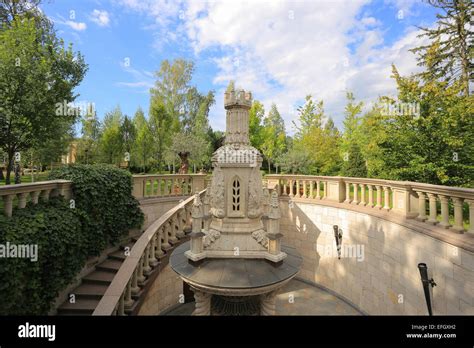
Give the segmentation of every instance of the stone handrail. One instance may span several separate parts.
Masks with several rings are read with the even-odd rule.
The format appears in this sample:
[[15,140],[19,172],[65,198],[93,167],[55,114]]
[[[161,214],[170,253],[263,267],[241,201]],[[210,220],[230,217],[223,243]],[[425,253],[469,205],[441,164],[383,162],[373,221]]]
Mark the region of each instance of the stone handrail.
[[148,198],[165,197],[186,195],[190,195],[205,189],[205,184],[206,174],[152,174],[150,175],[133,175],[133,196],[138,199]]
[[[172,245],[185,236],[185,230],[190,231],[191,221],[191,209],[194,196],[191,196],[164,214],[151,225],[147,229],[140,237],[133,246],[119,270],[94,311],[92,315],[125,315],[128,309],[130,311],[134,304],[134,300],[132,296],[139,293],[141,287],[143,287],[147,278],[158,264],[163,255],[173,249]],[[199,193],[202,195],[206,190],[203,190]]]
[[11,217],[13,208],[13,202],[15,198],[18,198],[18,209],[22,209],[25,208],[28,198],[28,196],[33,204],[37,204],[39,199],[40,198],[46,201],[51,197],[61,195],[66,199],[70,199],[72,195],[72,182],[67,180],[53,180],[47,181],[17,185],[8,185],[0,187],[0,195],[3,199],[4,207],[3,205],[4,215]]
[[[312,200],[328,200],[344,204],[358,205],[371,209],[379,209],[408,218],[412,218],[425,223],[442,227],[456,233],[474,233],[474,189],[435,185],[412,182],[362,178],[296,175],[266,175],[266,179],[270,188],[277,187],[280,195],[292,198]],[[463,204],[469,205],[469,228],[466,232],[463,223]],[[450,223],[449,202],[452,202],[454,209],[453,224]],[[440,205],[441,221],[438,221],[438,202]],[[427,198],[429,202],[427,216]]]

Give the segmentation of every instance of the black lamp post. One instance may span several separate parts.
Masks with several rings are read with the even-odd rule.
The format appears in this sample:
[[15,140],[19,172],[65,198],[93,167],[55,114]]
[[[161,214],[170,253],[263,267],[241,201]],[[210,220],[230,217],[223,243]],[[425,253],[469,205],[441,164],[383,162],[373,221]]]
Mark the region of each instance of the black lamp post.
[[428,311],[430,316],[432,316],[432,309],[431,298],[429,286],[430,284],[432,288],[433,287],[437,285],[433,279],[434,278],[428,279],[428,269],[426,264],[424,263],[419,263],[418,266],[424,291],[425,298],[427,305]]
[[333,225],[334,234],[336,242],[337,249],[338,255],[338,259],[342,258],[341,257],[341,253],[342,235],[342,231],[343,230],[339,229],[338,225]]

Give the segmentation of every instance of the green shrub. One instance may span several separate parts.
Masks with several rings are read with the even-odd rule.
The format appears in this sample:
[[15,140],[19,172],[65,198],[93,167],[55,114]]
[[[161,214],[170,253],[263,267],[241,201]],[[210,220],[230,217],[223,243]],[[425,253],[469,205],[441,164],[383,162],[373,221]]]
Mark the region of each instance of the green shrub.
[[129,172],[110,165],[100,164],[96,165],[71,165],[53,170],[50,174],[50,179],[64,179],[73,181],[73,192],[76,208],[84,210],[89,218],[85,233],[88,243],[88,248],[91,253],[99,253],[109,244],[114,244],[131,229],[141,226],[144,218],[138,202],[132,195],[132,177]]
[[132,195],[132,179],[129,173],[112,166],[104,165],[75,165],[54,170],[50,175],[50,179],[65,179],[73,181],[74,207],[60,198],[53,198],[46,202],[41,201],[36,205],[28,204],[25,209],[14,210],[11,219],[0,215],[0,244],[34,244],[38,246],[38,258],[36,262],[23,258],[0,258],[0,315],[16,314],[21,315],[46,314],[60,291],[64,289],[74,278],[84,265],[87,258],[99,254],[108,244],[114,244],[131,229],[140,227],[143,222],[143,215],[136,200]]
[[47,202],[41,202],[35,206],[29,205],[24,209],[14,211],[12,218],[0,217],[0,244],[6,244],[7,240],[10,244],[37,244],[37,262],[24,258],[5,258],[0,260],[0,314],[43,314],[47,313],[52,302],[58,294],[74,277],[80,270],[84,264],[88,255],[83,230],[83,223],[87,218],[82,210],[70,208],[68,203],[60,198],[54,198]]

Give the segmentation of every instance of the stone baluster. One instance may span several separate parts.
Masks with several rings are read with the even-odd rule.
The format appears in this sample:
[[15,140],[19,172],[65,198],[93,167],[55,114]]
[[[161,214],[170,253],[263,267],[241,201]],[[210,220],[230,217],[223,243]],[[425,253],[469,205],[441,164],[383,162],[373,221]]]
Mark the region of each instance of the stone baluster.
[[148,276],[150,273],[152,269],[149,262],[150,258],[150,244],[148,244],[145,249],[145,251],[143,261],[144,262],[143,269],[145,276]]
[[311,199],[315,198],[314,197],[314,193],[313,191],[314,185],[314,181],[312,180],[308,183],[310,183],[310,190],[309,194]]
[[197,192],[194,196],[194,199],[192,209],[192,232],[202,232],[203,211],[201,199],[200,201],[200,196]]
[[365,184],[361,184],[361,199],[359,205],[364,206],[366,205],[365,190],[366,186]]
[[368,200],[369,198],[368,205],[371,209],[372,208],[374,207],[373,192],[373,185],[369,184],[367,185],[368,187],[368,196],[369,194]]
[[169,222],[166,222],[164,225],[163,234],[163,238],[162,249],[166,250],[165,251],[171,248],[171,244],[169,242]]
[[157,180],[157,191],[156,195],[159,196],[163,195],[162,194],[161,186],[162,182],[162,179],[158,177]]
[[390,209],[390,193],[388,185],[383,187],[384,193],[384,205],[383,209],[387,211],[391,210]]
[[26,199],[28,194],[26,193],[21,193],[19,194],[18,195],[18,208],[21,209],[25,208],[26,204]]
[[474,234],[474,200],[466,200],[469,206],[469,230],[466,232]]
[[303,193],[302,198],[305,198],[309,197],[307,195],[307,181],[305,180],[303,180]]
[[141,196],[144,197],[146,197],[146,190],[147,192],[146,186],[147,180],[144,178],[142,181],[142,192]]
[[184,210],[184,208],[181,208],[174,217],[176,220],[175,222],[178,228],[176,235],[179,239],[183,238],[185,236],[184,229],[183,217],[182,217]]
[[136,295],[140,292],[140,288],[138,285],[138,266],[134,271],[132,275],[131,291],[132,295]]
[[289,195],[290,197],[294,197],[293,190],[293,181],[291,178],[289,181]]
[[164,234],[164,228],[162,227],[160,227],[158,231],[155,234],[156,242],[156,246],[155,257],[159,260],[164,254],[162,247],[162,238]]
[[134,300],[133,302],[132,295],[132,279],[130,279],[126,286],[124,302],[124,306],[126,310],[130,310],[133,306]]
[[376,203],[377,201],[375,208],[380,209],[382,208],[382,187],[379,185],[377,185],[376,188]]
[[463,219],[463,198],[453,197],[452,200],[453,200],[454,210],[454,225],[451,229],[459,233],[463,233],[464,232]]
[[451,226],[449,222],[449,197],[448,197],[444,195],[439,195],[439,197],[441,204],[441,221],[439,225],[440,226],[444,228],[448,228]]
[[418,215],[416,218],[416,220],[424,222],[427,219],[426,214],[426,197],[425,193],[420,191],[416,191],[416,192],[418,196],[418,211],[419,209]]
[[436,199],[436,195],[432,193],[428,193],[429,203],[429,218],[426,222],[434,225],[438,223],[437,218],[437,212]]
[[170,218],[169,222],[170,228],[170,234],[169,241],[173,244],[175,244],[178,240],[177,236],[176,235],[176,226],[177,228],[176,214],[175,214]]
[[117,315],[119,316],[123,316],[125,315],[124,306],[124,295],[123,293],[120,297],[117,310]]
[[15,196],[15,194],[9,194],[11,195],[7,195],[3,196],[4,206],[4,212],[5,216],[10,217],[12,216],[13,206],[13,200]]
[[285,179],[283,179],[283,191],[282,195],[286,196],[287,194],[288,196],[287,189],[287,180]]
[[316,199],[320,200],[321,199],[320,190],[320,180],[317,180],[316,191]]
[[143,266],[144,261],[144,257],[143,254],[139,261],[138,266],[137,281],[139,286],[142,286],[144,283],[146,279],[143,272],[144,272],[144,264]]
[[158,233],[154,232],[156,233],[151,237],[150,245],[149,262],[150,266],[154,268],[159,263],[156,257],[156,234]]
[[344,203],[348,203],[349,204],[351,203],[350,192],[350,187],[351,183],[350,182],[346,182],[345,185],[345,198]]
[[34,205],[38,204],[39,197],[40,193],[40,191],[34,191],[36,192],[32,192],[30,196],[31,196],[31,201],[33,204]]
[[298,198],[301,197],[300,190],[300,181],[298,178],[296,181],[296,192],[295,196]]
[[358,193],[358,183],[354,183],[353,185],[354,189],[353,194],[353,199],[352,204],[358,205],[359,204]]

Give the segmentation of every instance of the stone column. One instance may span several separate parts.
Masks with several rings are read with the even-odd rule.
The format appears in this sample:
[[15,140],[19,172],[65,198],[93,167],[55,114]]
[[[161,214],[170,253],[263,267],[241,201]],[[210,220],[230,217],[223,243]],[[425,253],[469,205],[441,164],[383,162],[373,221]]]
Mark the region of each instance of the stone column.
[[318,179],[316,189],[316,199],[321,199],[320,192],[320,182]]
[[306,194],[307,188],[306,180],[303,180],[303,193],[302,198],[307,198],[307,192]]
[[297,197],[301,197],[300,192],[300,181],[298,178],[296,181],[296,192],[295,196]]
[[452,198],[454,206],[454,226],[451,228],[455,231],[459,233],[463,233],[464,232],[463,221],[463,214],[462,210],[463,206],[463,199],[459,198]]
[[368,186],[369,194],[369,198],[368,205],[370,208],[374,207],[373,194],[373,185],[369,184]]
[[474,234],[474,200],[466,200],[469,206],[469,220],[470,226],[468,231],[466,232]]
[[15,196],[16,195],[13,194],[9,195],[3,196],[4,206],[4,210],[5,216],[10,217],[12,216],[13,204],[13,199]]
[[346,191],[345,196],[345,200],[344,202],[349,204],[351,202],[350,195],[350,187],[351,183],[350,182],[346,182],[345,185],[346,185],[345,189],[346,187],[345,193]]
[[314,183],[315,182],[311,180],[310,183],[310,198],[313,199],[314,197],[313,189]]
[[212,294],[204,292],[203,292],[194,288],[190,288],[194,292],[195,304],[195,309],[192,314],[194,316],[209,316],[211,313],[211,302]]
[[356,183],[353,184],[354,190],[354,197],[352,203],[353,204],[357,205],[359,204],[358,193],[358,186],[360,186]]
[[382,189],[380,185],[377,185],[376,188],[376,196],[377,194],[376,200],[377,204],[376,204],[375,208],[380,209],[382,208]]
[[426,221],[429,223],[433,224],[433,225],[438,223],[437,218],[436,196],[435,194],[429,193],[428,192],[429,204],[429,219]]
[[276,291],[273,291],[268,293],[261,295],[261,304],[260,315],[264,316],[268,316],[275,315],[276,313]]
[[418,198],[418,207],[419,213],[415,220],[422,221],[422,222],[426,220],[426,196],[424,192],[418,191],[417,190]]
[[443,195],[439,195],[439,197],[441,204],[441,216],[442,220],[439,225],[445,228],[449,228],[451,226],[449,223],[449,204],[448,206],[449,201],[449,197]]
[[390,191],[388,186],[384,186],[383,188],[384,192],[384,205],[383,209],[387,211],[391,210],[390,209]]
[[365,184],[361,184],[361,199],[359,205],[365,206],[366,204],[365,193],[365,189],[366,185]]

